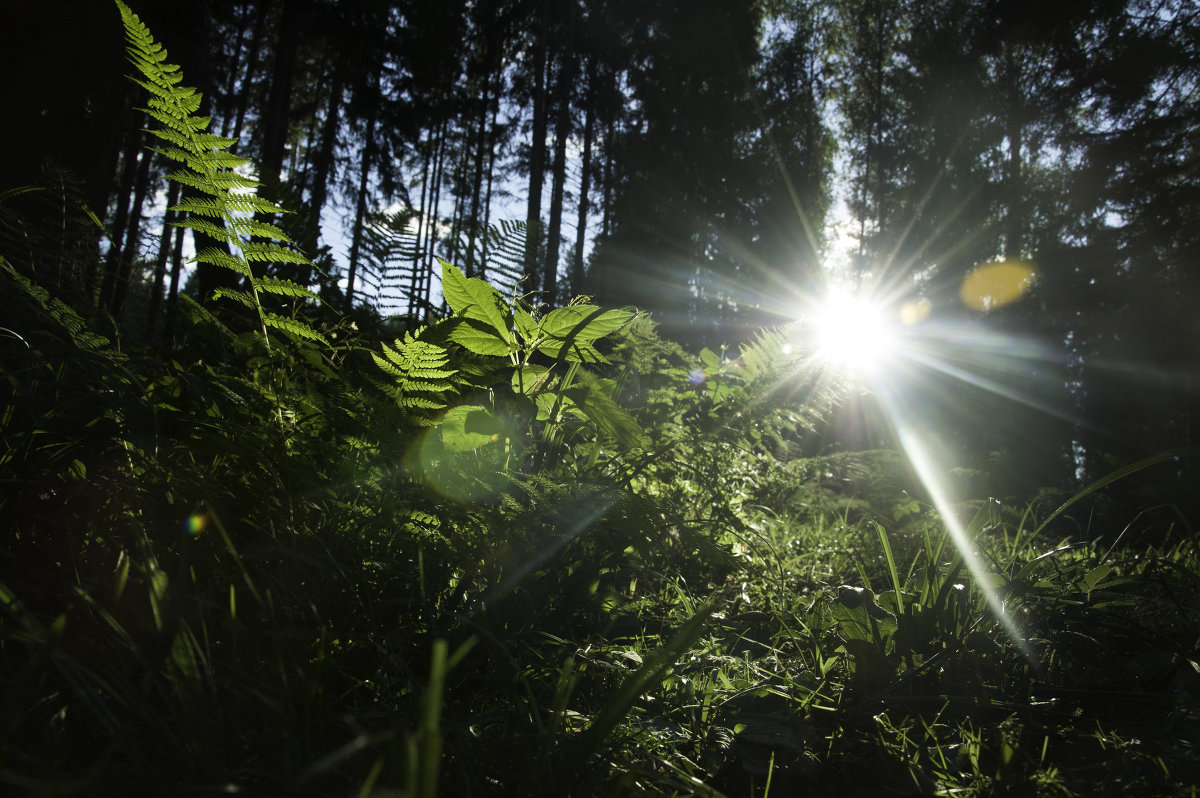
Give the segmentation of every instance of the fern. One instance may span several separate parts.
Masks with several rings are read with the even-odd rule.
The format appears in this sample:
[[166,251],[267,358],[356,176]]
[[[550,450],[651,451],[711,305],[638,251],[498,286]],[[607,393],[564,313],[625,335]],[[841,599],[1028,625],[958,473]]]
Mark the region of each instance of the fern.
[[528,274],[528,265],[525,260],[528,225],[524,220],[502,220],[499,225],[489,225],[482,228],[474,239],[460,240],[449,260],[460,263],[479,264],[478,275],[490,282],[506,295],[511,296],[515,293],[516,287]]
[[369,214],[365,222],[361,247],[362,260],[360,264],[362,285],[372,291],[362,290],[364,297],[373,292],[375,306],[384,316],[406,311],[412,314],[420,303],[417,298],[424,294],[423,270],[418,268],[419,258],[416,249],[419,238],[409,229],[413,213],[404,209],[393,212],[383,211]]
[[223,244],[224,248],[208,247],[196,253],[195,261],[227,269],[242,277],[245,290],[219,290],[213,297],[234,300],[256,313],[267,348],[271,348],[269,328],[329,345],[325,337],[302,321],[264,309],[261,294],[320,301],[319,296],[305,286],[281,278],[256,275],[251,263],[293,264],[314,267],[307,257],[283,245],[294,243],[276,225],[260,220],[256,215],[284,213],[284,209],[253,193],[260,184],[237,171],[253,162],[227,151],[238,140],[208,133],[210,118],[197,115],[202,97],[196,89],[182,86],[182,74],[178,65],[166,63],[167,53],[141,21],[121,0],[115,0],[125,28],[128,59],[145,79],[130,78],[150,94],[144,112],[163,127],[148,131],[166,144],[152,151],[183,165],[167,177],[198,192],[199,196],[185,197],[169,210],[188,214],[178,225],[208,236]]
[[[431,310],[428,305],[428,292],[436,259],[424,246],[424,234],[414,222],[412,210],[372,213],[365,222],[362,249],[363,283],[372,289],[377,307],[385,314],[406,309],[409,314]],[[474,264],[474,276],[486,279],[504,296],[515,296],[518,284],[529,274],[524,260],[528,225],[523,221],[505,220],[496,225],[481,226],[472,233],[462,232],[458,238],[445,241],[442,249],[447,261]]]
[[394,347],[383,344],[383,357],[372,353],[375,363],[394,379],[394,383],[384,386],[384,390],[402,407],[409,409],[438,410],[446,409],[448,403],[446,394],[456,391],[456,383],[450,380],[459,373],[457,369],[449,368],[450,354],[445,348],[431,342],[420,339],[410,331],[405,337],[394,341]]

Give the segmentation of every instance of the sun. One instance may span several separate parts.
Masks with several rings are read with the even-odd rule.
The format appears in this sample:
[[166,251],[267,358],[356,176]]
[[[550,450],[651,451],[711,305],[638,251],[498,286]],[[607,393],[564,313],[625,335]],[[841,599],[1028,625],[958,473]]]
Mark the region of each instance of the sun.
[[829,293],[816,309],[809,321],[817,355],[821,360],[831,367],[860,376],[871,376],[887,361],[896,344],[896,331],[889,322],[886,310],[881,303],[839,288]]

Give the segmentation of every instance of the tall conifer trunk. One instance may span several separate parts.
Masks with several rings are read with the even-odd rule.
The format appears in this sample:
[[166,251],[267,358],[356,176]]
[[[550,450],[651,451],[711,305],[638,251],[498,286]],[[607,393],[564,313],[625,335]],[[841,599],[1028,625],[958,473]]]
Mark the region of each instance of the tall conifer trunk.
[[[367,205],[367,196],[370,172],[372,168],[376,149],[375,140],[376,111],[374,105],[367,116],[364,136],[365,142],[360,170],[357,201],[347,276],[347,282],[344,301],[344,311],[348,312],[352,309],[355,282],[359,263]],[[376,78],[376,89],[378,90],[380,77],[377,73]]]
[[[149,306],[146,320],[147,342],[154,343],[162,303],[166,268],[170,255],[172,233],[175,229],[171,223],[176,217],[175,212],[168,210],[164,218],[162,231],[160,235],[158,252],[151,284]],[[171,180],[166,203],[168,208],[178,204],[180,192],[180,184]]]
[[573,52],[566,55],[566,63],[560,67],[556,94],[557,110],[550,216],[545,267],[542,284],[545,302],[552,307],[556,305],[558,283],[557,279],[566,177],[566,145],[571,133],[571,89],[577,67],[577,57]]
[[258,70],[260,59],[260,53],[265,49],[262,44],[264,35],[267,12],[271,4],[259,1],[255,16],[253,29],[248,47],[249,53],[246,69],[242,81],[242,89],[237,94],[238,99],[235,118],[227,133],[224,123],[222,129],[222,134],[235,138],[240,138],[245,122],[245,118],[251,98],[250,84]]
[[416,243],[414,247],[409,292],[408,316],[413,317],[424,306],[421,301],[421,288],[424,282],[423,277],[424,265],[423,244],[427,219],[428,199],[431,195],[429,184],[430,171],[432,167],[433,151],[432,133],[430,133],[423,148],[421,186],[421,192],[417,214]]
[[582,149],[581,179],[575,245],[571,266],[570,289],[576,296],[582,292],[584,272],[584,251],[588,221],[592,147],[594,135],[596,66],[594,59],[589,61],[587,73],[587,85],[585,99],[585,108],[584,137]]
[[475,242],[481,226],[479,220],[485,163],[488,159],[487,146],[487,120],[490,103],[491,75],[490,57],[485,55],[483,82],[483,95],[479,102],[475,134],[474,161],[469,218],[467,258],[465,267],[467,276],[477,276],[475,265]]
[[269,186],[280,177],[288,132],[294,69],[300,34],[300,3],[296,0],[283,0],[281,13],[279,34],[275,52],[275,61],[263,121],[263,139],[260,163],[260,179]]
[[527,227],[525,266],[528,273],[536,274],[541,240],[540,227],[542,192],[544,180],[547,128],[547,104],[545,78],[547,58],[547,8],[544,2],[540,8],[539,19],[535,26],[534,63],[533,122],[530,156],[529,190],[526,219]]
[[[143,134],[130,130],[122,160],[121,180],[117,196],[117,203],[114,218],[111,225],[112,231],[110,246],[105,259],[98,307],[111,311],[122,254],[122,248],[139,160],[139,154]],[[149,158],[149,152],[142,154],[142,160]]]
[[318,220],[328,197],[328,182],[331,176],[338,133],[344,86],[345,66],[344,58],[339,56],[333,77],[329,97],[329,104],[323,122],[319,149],[313,172],[313,180],[310,195],[310,201],[317,216]]
[[135,182],[133,203],[120,251],[118,274],[110,308],[111,313],[115,318],[120,319],[127,299],[131,272],[136,257],[142,219],[142,212],[150,181],[150,165],[153,157],[151,152],[147,150],[142,153]]

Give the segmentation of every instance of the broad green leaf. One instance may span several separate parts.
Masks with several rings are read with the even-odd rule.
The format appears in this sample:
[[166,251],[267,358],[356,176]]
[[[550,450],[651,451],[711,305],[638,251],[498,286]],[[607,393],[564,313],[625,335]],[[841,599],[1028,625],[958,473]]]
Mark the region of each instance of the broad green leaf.
[[720,361],[718,356],[713,351],[706,347],[700,351],[700,358],[705,367],[711,371],[714,371],[720,368]]
[[590,342],[615,331],[626,325],[635,315],[632,311],[617,309],[608,310],[592,305],[574,305],[552,311],[542,319],[540,326],[543,333],[560,339],[575,338]]
[[516,328],[521,337],[526,344],[531,343],[539,337],[540,331],[536,320],[523,308],[517,307],[514,311],[514,320]]
[[1090,592],[1112,572],[1112,566],[1106,565],[1102,565],[1090,570],[1083,578],[1083,582],[1086,591]]
[[876,604],[870,591],[840,586],[838,599],[831,604],[832,615],[839,623],[839,632],[844,641],[861,640],[872,642],[882,641],[893,634],[897,627],[897,620],[894,615]]
[[447,303],[455,314],[464,318],[481,321],[492,327],[501,339],[515,346],[515,339],[510,329],[509,311],[503,297],[486,281],[476,278],[468,278],[456,267],[442,260],[443,270],[443,293]]
[[460,319],[450,334],[450,339],[472,352],[482,355],[499,356],[505,356],[516,350],[515,342],[500,336],[493,327],[477,319],[468,317]]
[[536,417],[538,421],[552,421],[557,422],[567,415],[582,419],[587,418],[570,396],[551,393],[540,393],[534,397],[537,407],[537,413]]
[[542,391],[552,376],[550,369],[546,367],[534,365],[522,365],[515,370],[512,379],[512,389],[516,393],[531,397]]
[[572,398],[591,422],[597,427],[619,441],[623,445],[634,449],[646,446],[646,437],[632,415],[614,401],[611,394],[615,389],[615,381],[605,379],[593,381],[590,385],[573,387],[563,393]]
[[599,363],[610,363],[590,342],[578,340],[567,340],[553,339],[542,344],[538,347],[539,351],[557,360],[572,362]]
[[451,408],[436,425],[441,433],[442,444],[445,450],[453,452],[462,452],[474,450],[500,439],[505,431],[504,423],[483,407],[470,405]]

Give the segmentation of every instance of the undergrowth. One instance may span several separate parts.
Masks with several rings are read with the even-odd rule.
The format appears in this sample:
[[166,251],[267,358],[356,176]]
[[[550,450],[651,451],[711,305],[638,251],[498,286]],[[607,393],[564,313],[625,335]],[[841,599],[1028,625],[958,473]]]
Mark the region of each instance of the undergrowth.
[[[395,336],[367,320],[303,331],[283,320],[265,337],[248,249],[229,238],[259,329],[248,333],[228,309],[183,299],[184,320],[169,354],[128,348],[9,265],[2,264],[0,516],[5,521],[0,566],[0,784],[12,795],[783,795],[800,793],[866,795],[1191,795],[1199,783],[1200,553],[1194,532],[1180,519],[1151,541],[1101,540],[1059,526],[1089,492],[1056,506],[1003,507],[989,499],[964,508],[966,559],[897,452],[822,453],[819,436],[839,389],[798,355],[782,357],[784,333],[766,333],[737,352],[687,354],[631,309],[603,309],[581,301],[550,312],[443,264],[448,317]],[[146,32],[136,51],[157,54]]]

